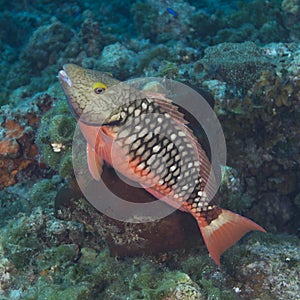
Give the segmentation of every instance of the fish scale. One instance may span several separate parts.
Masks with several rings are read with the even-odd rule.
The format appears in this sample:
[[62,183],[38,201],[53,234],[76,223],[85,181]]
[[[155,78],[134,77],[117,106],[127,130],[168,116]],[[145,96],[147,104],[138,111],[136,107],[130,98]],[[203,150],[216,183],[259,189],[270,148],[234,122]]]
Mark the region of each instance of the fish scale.
[[[116,134],[115,142],[120,143],[121,148],[128,149],[129,161],[134,168],[141,174],[144,179],[145,183],[149,182],[153,185],[153,178],[159,177],[160,192],[164,192],[167,196],[170,192],[181,201],[185,201],[191,199],[189,194],[193,192],[203,191],[203,187],[198,183],[200,178],[198,156],[195,155],[195,148],[189,144],[191,143],[188,135],[183,132],[179,125],[171,118],[169,114],[153,101],[147,98],[142,100],[138,99],[123,107],[118,112],[122,118],[118,124],[113,126],[113,130]],[[202,202],[208,204],[204,195],[201,197],[197,196],[198,210],[200,211],[205,205],[200,205]],[[109,117],[106,121],[106,127],[109,123]]]
[[[215,193],[216,185],[210,163],[202,146],[188,127],[184,116],[173,102],[163,94],[146,90],[139,90],[129,84],[123,83],[102,72],[85,69],[73,64],[63,65],[63,70],[59,71],[58,76],[70,107],[87,142],[87,156],[88,166],[91,176],[97,181],[101,179],[102,167],[104,161],[115,168],[126,177],[135,180],[150,193],[159,199],[178,208],[189,213],[195,218],[209,252],[214,261],[220,266],[220,255],[239,240],[246,233],[252,230],[265,231],[262,227],[250,220],[213,204],[213,197]],[[102,88],[100,94],[96,87],[100,84]],[[180,85],[180,92],[184,97],[185,93]],[[116,151],[112,151],[113,145],[117,145]]]

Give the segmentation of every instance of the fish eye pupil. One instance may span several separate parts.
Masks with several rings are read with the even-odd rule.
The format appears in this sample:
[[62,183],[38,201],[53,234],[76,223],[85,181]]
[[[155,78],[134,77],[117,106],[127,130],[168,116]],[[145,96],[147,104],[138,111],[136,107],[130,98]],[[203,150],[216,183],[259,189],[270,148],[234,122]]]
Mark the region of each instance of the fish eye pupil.
[[98,87],[94,89],[95,93],[98,94],[102,94],[105,90],[106,89],[102,87]]
[[100,82],[95,82],[93,85],[93,89],[96,94],[100,94],[104,93],[107,87],[104,83]]

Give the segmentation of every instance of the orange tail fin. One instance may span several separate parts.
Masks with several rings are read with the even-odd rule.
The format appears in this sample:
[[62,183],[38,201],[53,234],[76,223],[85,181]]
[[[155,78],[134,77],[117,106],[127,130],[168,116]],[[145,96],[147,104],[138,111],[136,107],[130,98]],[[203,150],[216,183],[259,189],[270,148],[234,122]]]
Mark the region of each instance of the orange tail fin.
[[204,240],[211,257],[215,261],[217,265],[220,265],[220,255],[230,247],[236,243],[243,235],[252,230],[266,232],[263,228],[254,222],[246,218],[227,210],[216,207],[215,209],[217,213],[215,213],[212,219],[211,215],[208,223],[208,214],[202,213],[198,220],[198,225],[201,231]]

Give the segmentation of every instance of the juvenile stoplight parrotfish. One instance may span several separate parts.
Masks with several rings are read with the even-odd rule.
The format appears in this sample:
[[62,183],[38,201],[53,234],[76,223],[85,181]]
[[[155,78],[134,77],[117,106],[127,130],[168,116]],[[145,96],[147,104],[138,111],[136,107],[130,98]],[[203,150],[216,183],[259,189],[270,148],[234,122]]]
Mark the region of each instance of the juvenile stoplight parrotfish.
[[89,171],[94,180],[100,180],[102,168],[104,162],[113,167],[124,176],[137,182],[155,197],[191,214],[197,222],[208,250],[213,260],[220,266],[220,255],[227,249],[233,245],[246,233],[252,230],[265,231],[262,227],[250,220],[237,214],[221,208],[214,204],[210,196],[214,188],[214,180],[209,180],[211,168],[210,163],[205,152],[192,132],[188,127],[184,116],[172,102],[162,93],[136,89],[130,85],[123,84],[106,73],[85,69],[73,64],[63,65],[63,70],[59,71],[58,77],[72,111],[76,118],[87,143],[87,158]]

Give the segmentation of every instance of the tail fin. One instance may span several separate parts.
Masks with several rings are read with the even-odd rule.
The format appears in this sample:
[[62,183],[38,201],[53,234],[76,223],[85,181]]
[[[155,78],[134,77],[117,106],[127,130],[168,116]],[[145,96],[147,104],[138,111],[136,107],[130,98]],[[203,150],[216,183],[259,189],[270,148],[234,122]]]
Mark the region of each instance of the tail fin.
[[227,210],[216,207],[214,207],[215,213],[201,213],[201,217],[198,220],[198,225],[201,231],[204,240],[211,257],[215,261],[217,265],[220,265],[220,255],[230,247],[236,243],[243,235],[252,230],[267,232],[263,228],[254,222],[246,218]]

